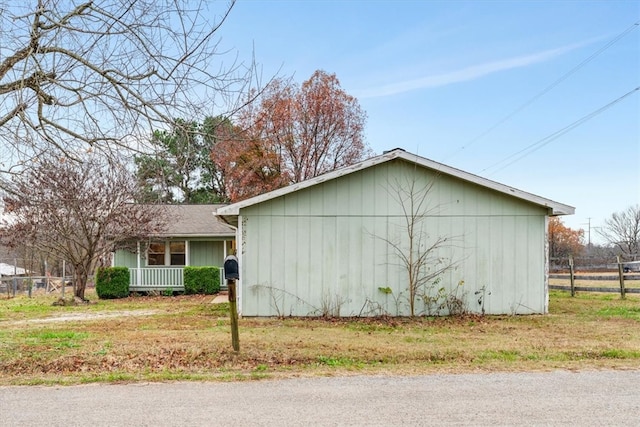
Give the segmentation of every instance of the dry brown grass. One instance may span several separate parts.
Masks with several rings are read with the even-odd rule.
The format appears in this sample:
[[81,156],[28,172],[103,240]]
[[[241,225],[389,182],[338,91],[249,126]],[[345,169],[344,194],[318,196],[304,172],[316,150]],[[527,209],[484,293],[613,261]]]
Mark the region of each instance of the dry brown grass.
[[[444,372],[568,369],[640,368],[640,298],[631,294],[625,301],[614,295],[582,295],[572,299],[565,293],[552,293],[549,316],[472,316],[449,318],[389,319],[240,319],[241,352],[237,355],[232,352],[227,304],[210,304],[211,298],[199,296],[140,298],[98,302],[84,307],[51,307],[48,303],[22,298],[0,301],[0,384],[60,384],[103,381],[146,381],[254,379],[268,377],[394,373],[401,374]],[[63,315],[76,320],[46,321],[42,320]]]

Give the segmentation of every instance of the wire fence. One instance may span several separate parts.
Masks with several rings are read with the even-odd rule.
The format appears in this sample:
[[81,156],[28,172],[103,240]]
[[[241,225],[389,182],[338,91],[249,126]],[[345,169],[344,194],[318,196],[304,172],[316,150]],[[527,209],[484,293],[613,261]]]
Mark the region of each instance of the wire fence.
[[8,297],[14,297],[17,295],[27,295],[30,297],[43,294],[64,296],[73,294],[73,284],[69,276],[64,277],[46,276],[2,276],[0,279],[0,295],[4,295]]
[[74,290],[72,280],[71,272],[64,261],[59,263],[36,262],[32,259],[27,259],[15,257],[11,258],[0,258],[0,294],[9,297],[26,294],[30,297],[39,294],[50,294],[59,295],[63,297],[67,294],[72,295]]

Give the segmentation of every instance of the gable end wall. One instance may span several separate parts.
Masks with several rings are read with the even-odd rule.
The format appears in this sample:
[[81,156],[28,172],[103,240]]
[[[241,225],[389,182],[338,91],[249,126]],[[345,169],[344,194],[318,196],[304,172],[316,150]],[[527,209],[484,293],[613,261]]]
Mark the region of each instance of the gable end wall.
[[[456,268],[445,274],[433,288],[434,293],[441,287],[466,295],[467,309],[490,314],[543,313],[547,310],[546,260],[545,251],[546,209],[483,187],[395,160],[242,209],[240,213],[242,224],[242,272],[241,311],[244,316],[332,315],[351,316],[382,314],[407,315],[407,272],[399,266],[398,257],[388,242],[406,243],[406,216],[397,200],[397,187],[407,188],[412,182],[421,187],[433,183],[428,199],[429,214],[424,222],[431,241],[435,236],[446,237],[451,243],[438,253],[439,257],[456,262]],[[425,313],[426,308],[417,304],[417,313]],[[392,294],[382,293],[379,288],[392,289]]]

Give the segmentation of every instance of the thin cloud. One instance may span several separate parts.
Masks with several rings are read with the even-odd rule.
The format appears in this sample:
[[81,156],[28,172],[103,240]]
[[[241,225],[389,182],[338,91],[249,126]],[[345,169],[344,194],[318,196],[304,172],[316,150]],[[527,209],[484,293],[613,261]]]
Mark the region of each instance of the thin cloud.
[[360,93],[359,98],[369,98],[389,96],[416,90],[440,87],[456,83],[474,80],[497,72],[524,67],[548,61],[559,56],[593,42],[594,40],[573,44],[524,56],[520,56],[482,64],[476,65],[442,74],[434,75],[385,85],[375,88],[365,89]]

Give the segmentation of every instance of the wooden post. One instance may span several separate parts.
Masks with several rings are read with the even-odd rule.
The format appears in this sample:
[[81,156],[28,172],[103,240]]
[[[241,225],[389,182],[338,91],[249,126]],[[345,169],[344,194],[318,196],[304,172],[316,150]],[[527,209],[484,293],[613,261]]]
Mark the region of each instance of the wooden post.
[[[31,274],[32,270],[30,267],[29,271],[28,286],[28,297],[31,298],[32,296],[32,289],[34,282],[33,283],[32,272]],[[26,264],[26,258],[25,260],[25,266]]]
[[574,276],[575,278],[574,271],[574,261],[572,256],[570,256],[569,259],[570,280],[571,297],[575,297],[575,281]]
[[12,282],[13,292],[13,297],[15,297],[17,288],[17,259],[14,258],[14,274]]
[[624,299],[626,295],[625,294],[624,273],[623,269],[623,265],[621,261],[620,256],[617,256],[618,270],[619,277],[620,287],[621,298]]
[[236,281],[233,279],[227,279],[228,295],[230,306],[231,331],[232,335],[232,344],[233,348],[236,353],[240,350],[239,342],[238,319],[236,300]]
[[66,267],[65,260],[63,260],[62,265],[62,285],[61,298],[64,299],[65,295],[65,281]]
[[47,274],[48,270],[48,264],[46,259],[44,262],[44,266],[45,280],[44,278],[45,284],[45,289],[46,293],[49,293],[50,289],[49,275]]

